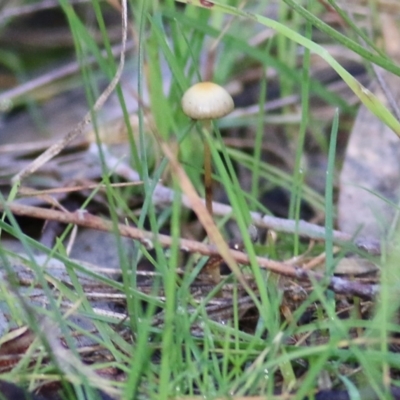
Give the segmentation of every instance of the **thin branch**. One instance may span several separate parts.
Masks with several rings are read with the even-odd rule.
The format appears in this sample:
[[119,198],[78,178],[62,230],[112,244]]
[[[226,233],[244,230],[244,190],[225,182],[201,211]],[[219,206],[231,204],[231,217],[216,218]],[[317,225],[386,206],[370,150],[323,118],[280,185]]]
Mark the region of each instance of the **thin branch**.
[[[45,85],[74,74],[78,72],[80,68],[78,62],[74,61],[59,67],[34,78],[13,88],[3,92],[0,95],[0,104],[8,104],[13,102],[15,98],[17,98]],[[121,53],[133,48],[133,41],[128,41],[124,50],[122,43],[112,47],[111,51],[114,56],[120,55]],[[93,65],[97,60],[93,57],[89,57],[84,61],[85,65]],[[106,51],[102,51],[102,56],[106,56]]]
[[[26,177],[31,174],[55,156],[60,153],[65,146],[81,134],[86,126],[91,122],[91,110],[85,116],[81,122],[77,124],[75,128],[71,131],[63,138],[48,149],[38,157],[30,164],[24,168],[16,175],[12,179],[13,184],[22,182],[21,181]],[[106,101],[117,85],[121,77],[125,62],[125,55],[127,39],[127,0],[121,0],[122,8],[121,12],[122,18],[122,39],[120,61],[115,75],[108,86],[99,97],[95,103],[93,108],[93,112],[99,111]]]
[[[274,217],[256,212],[251,212],[252,223],[259,228],[271,229],[276,231],[294,234],[295,233],[301,236],[317,240],[325,240],[326,232],[324,227],[304,221],[298,221]],[[116,174],[131,182],[137,182],[141,181],[139,174],[128,165],[113,155],[107,150],[106,146],[102,146],[102,150],[107,167]],[[380,255],[380,243],[377,241],[361,239],[356,241],[352,235],[337,230],[333,230],[333,240],[336,245],[353,244],[359,248],[371,254],[376,255]],[[160,207],[168,206],[173,203],[175,196],[175,191],[159,183],[155,187],[153,194],[153,204]],[[218,216],[235,215],[232,207],[223,203],[213,202],[212,206],[214,215]],[[182,204],[187,208],[192,209],[192,205],[187,196],[182,195]],[[99,150],[96,145],[90,145],[89,152],[94,155],[98,154]]]
[[[5,23],[9,19],[15,17],[21,17],[36,12],[60,7],[59,1],[55,0],[45,0],[38,3],[30,4],[25,4],[20,6],[7,8],[0,15],[0,25]],[[89,3],[89,0],[70,0],[70,5],[85,3]]]
[[[266,269],[278,274],[302,280],[313,281],[326,281],[329,288],[331,288],[335,293],[356,296],[366,299],[371,299],[375,297],[378,292],[379,286],[374,284],[370,285],[348,280],[338,277],[334,277],[328,278],[321,274],[309,271],[295,265],[288,265],[282,262],[276,261],[261,257],[256,257],[256,261],[259,267]],[[61,223],[72,224],[101,231],[113,232],[114,228],[112,222],[93,215],[84,210],[80,210],[73,212],[65,212],[11,203],[12,204],[0,204],[0,210],[22,216],[27,216],[40,219],[57,221]],[[155,243],[157,243],[165,248],[171,247],[174,241],[171,236],[160,234],[156,234],[133,227],[119,224],[118,229],[121,236],[128,237],[138,241],[148,248],[153,248]],[[213,256],[220,255],[216,246],[182,238],[179,241],[179,247],[181,251],[193,253],[198,253],[207,256]],[[231,257],[238,263],[249,266],[250,262],[248,255],[240,251],[229,249]]]

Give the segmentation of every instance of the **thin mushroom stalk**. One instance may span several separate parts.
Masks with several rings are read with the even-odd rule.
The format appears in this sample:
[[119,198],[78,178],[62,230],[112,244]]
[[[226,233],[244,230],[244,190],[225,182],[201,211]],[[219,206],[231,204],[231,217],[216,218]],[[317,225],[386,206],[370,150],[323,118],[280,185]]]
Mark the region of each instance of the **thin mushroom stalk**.
[[[212,216],[213,213],[212,205],[213,199],[213,188],[212,173],[211,150],[207,138],[204,141],[204,177],[205,199],[206,207],[208,211]],[[211,121],[206,119],[203,123],[203,129],[206,134],[211,134]]]
[[[189,88],[184,94],[182,98],[182,107],[185,114],[194,120],[202,121],[203,130],[207,134],[212,134],[212,126],[211,121],[218,118],[225,116],[231,112],[234,108],[234,103],[232,98],[226,90],[220,86],[212,82],[200,82]],[[204,140],[204,179],[206,208],[212,216],[212,178],[211,155],[210,148],[207,140]]]
[[[202,135],[204,142],[204,176],[205,198],[207,211],[212,215],[212,164],[210,147],[206,136],[212,136],[212,120],[223,117],[231,112],[234,108],[234,103],[232,98],[226,90],[217,84],[210,82],[200,82],[189,88],[184,94],[182,98],[182,107],[185,114],[194,120],[202,121]],[[221,279],[219,263],[214,263],[210,259],[203,271],[213,282],[218,283]]]

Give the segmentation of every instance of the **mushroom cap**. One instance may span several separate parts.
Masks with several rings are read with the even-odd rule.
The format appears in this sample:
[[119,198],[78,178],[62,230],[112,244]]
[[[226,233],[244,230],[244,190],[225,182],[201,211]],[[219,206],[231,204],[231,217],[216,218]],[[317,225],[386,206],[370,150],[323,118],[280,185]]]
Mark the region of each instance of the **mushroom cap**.
[[183,95],[181,103],[184,113],[191,118],[196,120],[213,119],[222,117],[230,113],[234,108],[234,103],[232,98],[224,88],[212,82],[200,82],[190,87]]

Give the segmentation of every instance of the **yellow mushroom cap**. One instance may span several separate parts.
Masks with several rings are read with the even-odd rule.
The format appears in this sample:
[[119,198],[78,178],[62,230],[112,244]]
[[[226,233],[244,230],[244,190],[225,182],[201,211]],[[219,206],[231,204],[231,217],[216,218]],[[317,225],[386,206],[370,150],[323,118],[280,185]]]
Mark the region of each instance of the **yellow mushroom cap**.
[[213,119],[220,118],[230,113],[234,108],[234,103],[232,98],[224,88],[212,82],[200,82],[189,88],[183,95],[181,103],[184,113],[191,118],[196,120]]

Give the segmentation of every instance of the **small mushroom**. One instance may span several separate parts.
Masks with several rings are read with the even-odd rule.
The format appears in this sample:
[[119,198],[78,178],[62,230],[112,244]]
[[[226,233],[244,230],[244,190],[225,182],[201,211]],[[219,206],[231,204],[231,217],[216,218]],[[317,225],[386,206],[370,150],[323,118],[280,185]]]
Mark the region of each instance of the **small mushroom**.
[[[186,115],[194,120],[198,120],[202,121],[204,131],[208,134],[211,130],[211,120],[223,117],[230,113],[234,108],[234,103],[232,98],[224,88],[212,82],[200,82],[190,87],[183,95],[181,103],[183,110]],[[205,196],[207,210],[212,214],[212,187],[211,164],[211,155],[209,146],[207,141],[204,142],[204,174]]]

